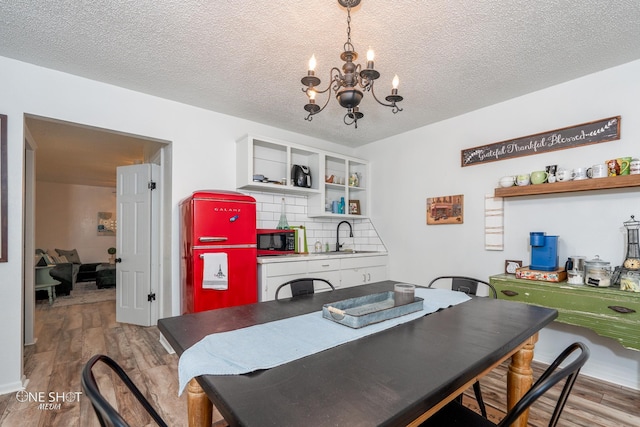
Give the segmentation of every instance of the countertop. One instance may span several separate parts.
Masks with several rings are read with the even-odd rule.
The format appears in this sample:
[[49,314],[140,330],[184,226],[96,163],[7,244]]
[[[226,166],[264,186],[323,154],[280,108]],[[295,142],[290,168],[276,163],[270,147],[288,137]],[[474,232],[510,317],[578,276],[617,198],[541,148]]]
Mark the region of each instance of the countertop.
[[299,254],[264,256],[258,256],[258,264],[264,264],[286,262],[290,262],[327,259],[344,258],[366,257],[388,255],[388,252],[368,251],[362,251],[350,252],[347,251],[343,252],[325,252],[317,253]]

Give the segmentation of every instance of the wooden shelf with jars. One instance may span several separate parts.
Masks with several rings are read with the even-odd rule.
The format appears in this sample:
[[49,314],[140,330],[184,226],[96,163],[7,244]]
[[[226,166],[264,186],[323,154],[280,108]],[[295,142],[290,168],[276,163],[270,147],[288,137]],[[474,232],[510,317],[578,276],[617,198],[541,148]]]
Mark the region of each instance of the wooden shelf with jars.
[[548,194],[598,190],[637,187],[640,187],[640,174],[635,175],[625,175],[602,178],[596,178],[552,183],[536,184],[532,184],[524,186],[519,186],[495,188],[494,193],[494,197],[513,197]]

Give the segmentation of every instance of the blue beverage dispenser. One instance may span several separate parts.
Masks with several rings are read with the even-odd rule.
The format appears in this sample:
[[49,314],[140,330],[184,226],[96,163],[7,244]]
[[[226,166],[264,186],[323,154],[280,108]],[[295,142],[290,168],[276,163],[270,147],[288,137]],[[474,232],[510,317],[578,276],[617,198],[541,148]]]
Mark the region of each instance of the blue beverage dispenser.
[[558,236],[546,236],[544,232],[530,232],[531,257],[530,270],[549,271],[554,271],[558,269],[558,257],[557,250]]

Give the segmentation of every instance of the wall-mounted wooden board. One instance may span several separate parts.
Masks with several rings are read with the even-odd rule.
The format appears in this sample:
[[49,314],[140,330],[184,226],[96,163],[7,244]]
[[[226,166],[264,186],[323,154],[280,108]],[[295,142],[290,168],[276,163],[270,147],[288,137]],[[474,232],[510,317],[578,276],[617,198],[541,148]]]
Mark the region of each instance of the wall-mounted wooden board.
[[620,139],[620,127],[621,117],[617,116],[605,119],[518,138],[461,150],[461,167],[474,165],[552,151],[578,147],[586,145],[605,142]]

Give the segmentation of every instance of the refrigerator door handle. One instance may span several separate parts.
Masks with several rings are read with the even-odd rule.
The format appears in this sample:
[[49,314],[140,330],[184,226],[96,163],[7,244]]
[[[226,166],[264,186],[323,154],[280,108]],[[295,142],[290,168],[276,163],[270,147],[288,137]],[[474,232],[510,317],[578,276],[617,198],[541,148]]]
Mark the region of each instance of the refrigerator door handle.
[[204,243],[207,242],[223,242],[228,240],[228,238],[226,237],[199,237],[199,241]]

